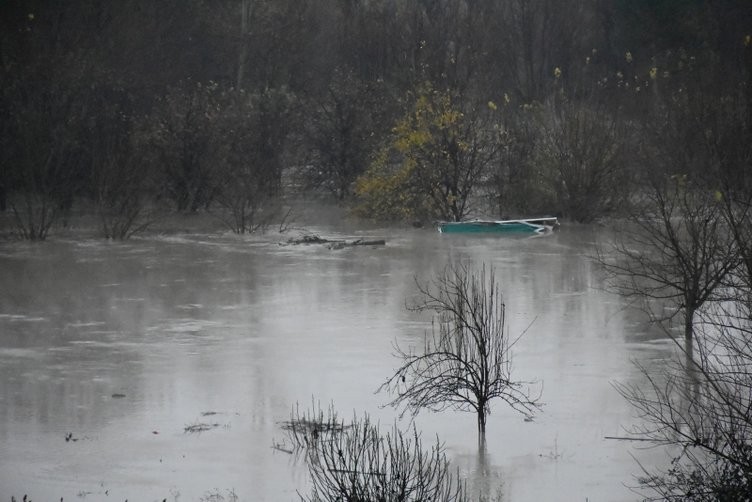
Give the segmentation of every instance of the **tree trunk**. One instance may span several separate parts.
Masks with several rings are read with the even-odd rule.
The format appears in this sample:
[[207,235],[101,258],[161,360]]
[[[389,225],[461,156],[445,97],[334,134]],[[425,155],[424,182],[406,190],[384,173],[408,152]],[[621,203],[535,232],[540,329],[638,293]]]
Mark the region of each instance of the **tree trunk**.
[[685,313],[684,325],[685,343],[685,350],[686,362],[689,368],[693,368],[693,364],[694,358],[693,354],[694,350],[693,343],[694,323],[693,322],[695,309],[687,309]]
[[486,423],[487,414],[486,416],[485,405],[479,409],[477,416],[479,440],[485,441]]
[[694,317],[695,310],[687,308],[685,314],[684,325],[684,329],[685,339],[687,342],[691,342],[693,337],[694,325],[693,321]]

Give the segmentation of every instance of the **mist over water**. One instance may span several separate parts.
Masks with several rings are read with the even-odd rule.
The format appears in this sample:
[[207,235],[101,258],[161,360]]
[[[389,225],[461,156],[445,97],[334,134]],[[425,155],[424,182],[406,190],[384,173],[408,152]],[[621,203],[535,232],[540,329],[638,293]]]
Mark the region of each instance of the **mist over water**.
[[[280,246],[290,234],[241,237],[229,234],[192,234],[138,238],[121,244],[94,240],[53,240],[43,244],[3,243],[0,247],[0,481],[3,499],[28,493],[36,500],[73,500],[80,494],[95,500],[197,500],[211,492],[233,490],[242,501],[299,501],[296,491],[307,492],[307,473],[302,460],[271,447],[284,436],[279,426],[295,404],[333,403],[343,417],[368,412],[388,427],[398,416],[394,410],[381,408],[388,396],[373,393],[395,367],[392,343],[419,345],[430,320],[405,310],[405,302],[416,294],[415,279],[429,281],[451,261],[467,260],[494,267],[506,301],[509,330],[513,335],[528,330],[514,349],[513,375],[542,383],[544,410],[530,423],[496,401],[488,419],[487,454],[478,454],[475,417],[464,413],[420,414],[415,421],[427,445],[438,435],[453,462],[476,493],[494,496],[500,489],[505,501],[572,500],[625,501],[639,498],[624,485],[635,485],[639,469],[631,454],[650,464],[664,460],[660,451],[637,451],[628,443],[603,438],[624,435],[624,428],[636,422],[632,411],[610,382],[639,383],[643,378],[632,362],[657,367],[672,351],[664,336],[649,330],[639,314],[627,308],[621,299],[603,292],[597,268],[586,257],[603,230],[573,227],[545,237],[521,238],[445,235],[426,229],[360,229],[334,226],[308,229],[324,237],[385,237],[387,246],[332,250],[320,245]],[[211,431],[186,434],[185,427],[201,423],[211,424]]]

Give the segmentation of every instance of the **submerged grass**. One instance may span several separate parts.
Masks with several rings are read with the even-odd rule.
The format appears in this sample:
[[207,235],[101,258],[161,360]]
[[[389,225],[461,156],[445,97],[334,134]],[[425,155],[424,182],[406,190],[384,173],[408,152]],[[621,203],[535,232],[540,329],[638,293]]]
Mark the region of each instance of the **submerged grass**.
[[[290,420],[279,423],[293,449],[302,449],[309,448],[322,441],[329,441],[347,428],[339,416],[331,403],[325,411],[320,404],[314,402],[311,408],[301,412],[298,402],[291,411]],[[289,451],[285,448],[286,440],[279,443],[274,443],[273,447],[282,451]]]

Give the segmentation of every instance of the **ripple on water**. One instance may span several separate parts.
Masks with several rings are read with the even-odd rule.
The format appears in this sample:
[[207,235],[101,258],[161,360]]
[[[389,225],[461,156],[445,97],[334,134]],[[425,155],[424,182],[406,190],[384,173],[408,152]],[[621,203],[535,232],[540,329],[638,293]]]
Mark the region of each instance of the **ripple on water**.
[[40,349],[26,348],[0,348],[0,358],[17,359],[29,358],[30,359],[38,359],[43,357],[44,355]]
[[159,331],[169,333],[193,333],[200,332],[206,329],[220,326],[223,323],[216,321],[193,319],[164,319],[156,326],[151,326],[147,328],[147,331],[152,332]]
[[0,314],[0,320],[6,320],[12,322],[38,322],[47,321],[47,318],[38,316],[28,316],[20,314]]

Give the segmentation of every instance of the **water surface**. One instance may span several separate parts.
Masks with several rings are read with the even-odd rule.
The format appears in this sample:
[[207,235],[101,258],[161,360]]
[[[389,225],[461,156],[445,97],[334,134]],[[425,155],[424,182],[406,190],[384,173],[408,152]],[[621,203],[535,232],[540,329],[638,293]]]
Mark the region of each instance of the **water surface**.
[[[405,301],[416,295],[415,280],[429,280],[450,261],[468,260],[494,266],[506,300],[510,333],[529,330],[515,348],[514,369],[517,378],[542,382],[544,409],[532,423],[496,402],[488,423],[488,451],[478,455],[474,415],[453,412],[420,414],[415,423],[428,441],[438,435],[447,447],[450,458],[477,491],[493,496],[500,488],[504,501],[625,501],[639,498],[624,485],[634,485],[638,469],[631,444],[603,438],[620,435],[636,418],[610,383],[640,384],[642,377],[632,361],[659,366],[671,348],[617,297],[603,293],[597,269],[585,256],[601,236],[598,230],[566,227],[558,234],[530,239],[451,235],[412,229],[356,229],[333,226],[309,229],[328,237],[378,237],[387,239],[386,247],[331,250],[319,245],[279,246],[289,235],[242,237],[226,234],[152,236],[121,243],[59,239],[40,244],[3,243],[0,252],[0,498],[29,493],[36,500],[74,500],[77,495],[95,500],[198,500],[215,492],[250,501],[293,501],[307,488],[305,467],[298,459],[270,447],[284,436],[278,426],[295,403],[333,402],[342,415],[367,412],[389,425],[396,418],[395,410],[381,408],[387,397],[373,392],[395,367],[391,344],[420,344],[427,320],[405,310]],[[200,423],[217,426],[200,434],[185,433],[185,427]],[[662,460],[659,452],[636,452],[648,464]]]

